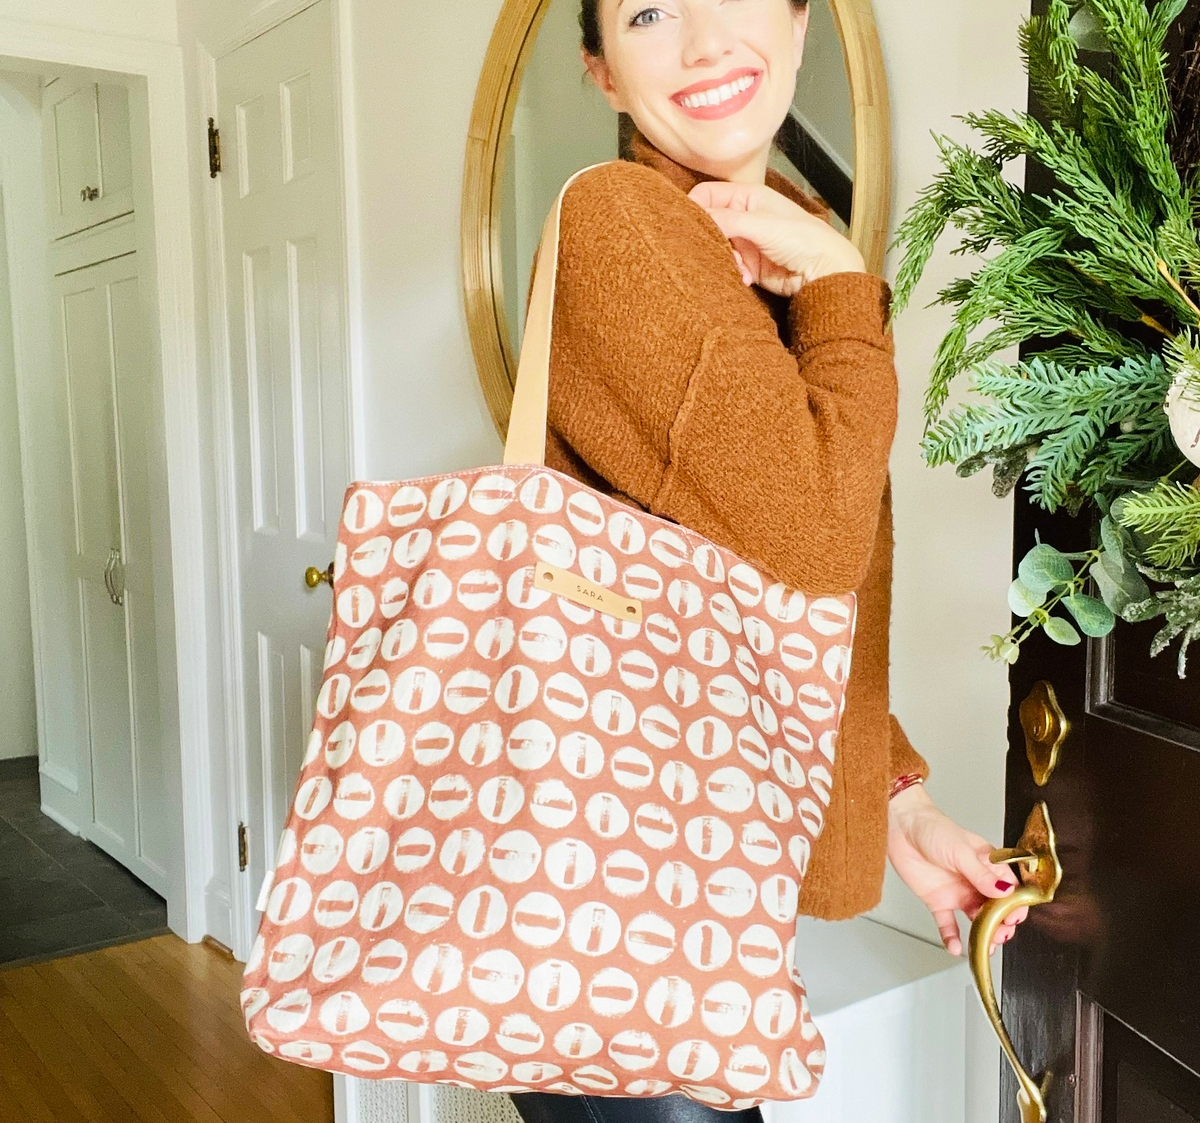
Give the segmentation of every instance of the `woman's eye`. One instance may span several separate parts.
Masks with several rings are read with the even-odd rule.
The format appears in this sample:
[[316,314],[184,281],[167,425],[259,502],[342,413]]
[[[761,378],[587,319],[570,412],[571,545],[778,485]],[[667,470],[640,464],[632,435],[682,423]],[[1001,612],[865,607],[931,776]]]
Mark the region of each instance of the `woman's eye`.
[[660,9],[654,8],[647,8],[635,14],[630,21],[630,26],[635,27],[644,27],[658,22],[664,17],[664,13]]

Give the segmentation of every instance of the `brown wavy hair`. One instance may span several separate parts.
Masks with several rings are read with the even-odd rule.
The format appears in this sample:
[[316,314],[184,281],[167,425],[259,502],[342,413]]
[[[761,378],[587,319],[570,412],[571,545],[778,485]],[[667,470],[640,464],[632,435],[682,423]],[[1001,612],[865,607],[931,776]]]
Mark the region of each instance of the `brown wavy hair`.
[[[603,57],[603,46],[599,21],[599,0],[581,0],[581,7],[579,21],[582,34],[582,47],[590,56]],[[798,12],[808,7],[808,0],[791,0],[793,6]]]

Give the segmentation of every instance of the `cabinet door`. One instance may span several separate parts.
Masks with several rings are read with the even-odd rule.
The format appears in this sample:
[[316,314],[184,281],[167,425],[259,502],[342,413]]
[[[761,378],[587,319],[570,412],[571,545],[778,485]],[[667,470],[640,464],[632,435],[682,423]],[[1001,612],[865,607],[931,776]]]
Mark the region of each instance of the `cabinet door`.
[[60,346],[68,386],[75,539],[74,575],[83,623],[82,652],[85,673],[92,822],[81,824],[85,834],[157,891],[165,890],[163,762],[160,729],[150,545],[147,437],[148,375],[135,253],[54,278]]
[[46,87],[43,108],[46,184],[54,237],[58,238],[132,211],[132,170],[128,91],[120,85],[73,84],[61,79]]

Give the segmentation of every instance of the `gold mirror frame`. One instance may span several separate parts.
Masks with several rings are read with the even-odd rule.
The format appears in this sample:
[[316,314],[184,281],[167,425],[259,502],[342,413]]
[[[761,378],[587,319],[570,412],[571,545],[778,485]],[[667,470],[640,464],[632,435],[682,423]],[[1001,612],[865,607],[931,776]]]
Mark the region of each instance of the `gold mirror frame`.
[[[462,265],[466,318],[481,385],[494,422],[502,438],[507,431],[516,367],[505,315],[500,228],[505,139],[509,134],[523,75],[550,0],[505,0],[491,37],[477,89],[468,131],[462,198],[461,227]],[[828,0],[842,42],[853,107],[855,170],[850,236],[864,256],[868,270],[882,272],[889,229],[891,201],[890,125],[886,78],[871,0]]]

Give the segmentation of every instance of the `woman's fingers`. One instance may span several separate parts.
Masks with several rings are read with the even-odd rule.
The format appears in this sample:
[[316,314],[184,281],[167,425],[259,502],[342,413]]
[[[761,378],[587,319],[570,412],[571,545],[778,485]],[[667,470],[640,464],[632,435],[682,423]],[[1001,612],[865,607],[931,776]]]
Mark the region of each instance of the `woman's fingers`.
[[[964,846],[959,851],[956,857],[959,870],[982,896],[991,898],[1002,897],[1010,893],[1015,887],[1015,879],[1006,867],[993,865],[982,857],[980,852]],[[983,850],[986,854],[991,848],[985,844]]]
[[739,240],[748,241],[765,250],[779,237],[779,218],[762,212],[720,208],[714,208],[707,212],[718,227],[730,241]]
[[937,910],[932,914],[938,929],[940,937],[947,950],[953,955],[958,956],[962,955],[962,945],[956,915],[953,910]]
[[790,217],[794,212],[807,213],[784,196],[763,184],[734,183],[723,181],[708,181],[699,184],[689,192],[689,197],[706,209],[732,209],[744,211],[756,210]]

